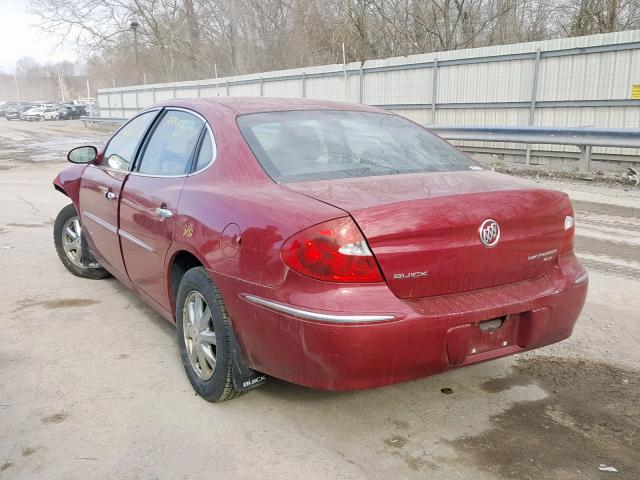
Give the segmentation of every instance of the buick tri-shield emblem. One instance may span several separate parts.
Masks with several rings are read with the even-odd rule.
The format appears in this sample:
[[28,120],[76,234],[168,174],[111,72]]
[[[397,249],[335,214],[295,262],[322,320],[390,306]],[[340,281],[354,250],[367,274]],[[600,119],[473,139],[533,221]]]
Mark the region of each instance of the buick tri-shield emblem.
[[482,243],[485,247],[489,248],[494,247],[498,243],[500,236],[500,228],[498,224],[494,219],[488,219],[483,222],[479,228],[479,236]]

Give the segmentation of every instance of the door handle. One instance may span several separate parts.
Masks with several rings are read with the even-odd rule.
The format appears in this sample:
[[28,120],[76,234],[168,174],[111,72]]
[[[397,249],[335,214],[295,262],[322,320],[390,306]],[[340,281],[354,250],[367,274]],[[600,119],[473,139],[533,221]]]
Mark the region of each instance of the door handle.
[[172,217],[173,213],[169,209],[157,207],[155,210],[157,216],[158,216],[163,219]]
[[107,200],[113,200],[117,198],[117,196],[114,192],[110,191],[106,191],[104,195]]

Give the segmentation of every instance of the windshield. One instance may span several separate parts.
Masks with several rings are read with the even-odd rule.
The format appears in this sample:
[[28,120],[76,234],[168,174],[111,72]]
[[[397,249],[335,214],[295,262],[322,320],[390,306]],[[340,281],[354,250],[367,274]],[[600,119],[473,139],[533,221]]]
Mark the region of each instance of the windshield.
[[287,111],[251,114],[238,117],[238,125],[245,139],[265,171],[277,182],[288,182],[428,172],[478,170],[482,168],[465,155],[430,132],[403,118],[382,113],[343,111]]

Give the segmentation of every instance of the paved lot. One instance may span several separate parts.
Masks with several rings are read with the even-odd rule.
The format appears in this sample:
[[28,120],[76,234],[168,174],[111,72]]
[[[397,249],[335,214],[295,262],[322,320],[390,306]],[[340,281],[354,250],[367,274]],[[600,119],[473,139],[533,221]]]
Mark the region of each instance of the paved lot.
[[[640,192],[566,182],[552,184],[569,192],[576,202],[577,249],[590,270],[591,284],[587,305],[571,340],[518,357],[495,361],[404,384],[355,393],[333,393],[310,390],[276,380],[232,402],[212,406],[194,395],[181,367],[173,328],[115,280],[89,281],[70,276],[61,265],[53,249],[52,224],[57,211],[68,202],[50,186],[52,178],[63,167],[64,150],[85,142],[99,142],[105,135],[83,128],[81,122],[28,123],[0,121],[0,461],[0,479],[163,478],[339,479],[428,478],[465,479],[640,479]],[[599,463],[617,467],[619,474],[599,472]],[[453,395],[440,393],[443,387],[453,388]]]

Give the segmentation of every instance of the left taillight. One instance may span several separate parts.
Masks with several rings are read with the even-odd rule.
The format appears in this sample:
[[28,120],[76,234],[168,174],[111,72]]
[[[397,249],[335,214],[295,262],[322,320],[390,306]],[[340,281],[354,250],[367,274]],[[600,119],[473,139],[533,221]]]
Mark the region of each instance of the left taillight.
[[384,281],[377,264],[361,232],[349,216],[324,222],[306,229],[290,237],[283,245],[281,251],[281,256],[284,262],[293,270],[303,275],[320,280],[335,282],[371,283]]

